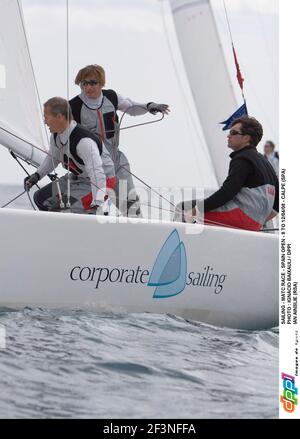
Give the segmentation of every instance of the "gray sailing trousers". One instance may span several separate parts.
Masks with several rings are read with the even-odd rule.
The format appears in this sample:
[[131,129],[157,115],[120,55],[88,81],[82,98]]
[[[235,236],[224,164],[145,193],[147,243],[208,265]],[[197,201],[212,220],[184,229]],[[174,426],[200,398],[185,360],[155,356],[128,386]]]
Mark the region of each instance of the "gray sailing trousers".
[[[67,203],[68,174],[66,174],[59,178],[57,182],[51,182],[34,193],[34,201],[38,208],[43,211],[62,211],[60,203],[58,188],[58,183],[62,196],[63,202]],[[88,201],[91,196],[91,185],[89,179],[78,177],[70,173],[70,196],[71,212],[83,214],[92,213],[84,207],[89,204]]]

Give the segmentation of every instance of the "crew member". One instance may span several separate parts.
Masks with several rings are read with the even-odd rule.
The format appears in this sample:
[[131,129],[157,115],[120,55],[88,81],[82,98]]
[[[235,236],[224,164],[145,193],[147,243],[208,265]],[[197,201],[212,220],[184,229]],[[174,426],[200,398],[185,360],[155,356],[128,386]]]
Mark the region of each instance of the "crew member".
[[119,128],[117,110],[127,113],[132,116],[142,115],[148,112],[155,114],[158,112],[165,114],[169,114],[169,107],[165,104],[157,104],[153,102],[145,103],[137,103],[128,98],[124,98],[113,90],[107,90],[103,89],[105,82],[105,71],[100,65],[89,65],[79,70],[75,79],[75,84],[80,86],[82,93],[70,100],[73,116],[76,121],[99,136],[109,152],[113,160],[115,167],[117,180],[116,195],[116,203],[118,208],[122,215],[129,216],[141,216],[139,199],[133,181],[128,160],[124,153],[119,150]]
[[69,201],[71,210],[75,213],[100,213],[107,213],[107,202],[109,189],[115,189],[116,181],[114,166],[112,159],[99,137],[80,125],[72,119],[72,113],[68,101],[59,97],[55,97],[48,100],[44,105],[44,114],[45,122],[49,128],[51,133],[49,153],[33,175],[24,179],[25,188],[29,189],[46,175],[50,173],[61,163],[69,172],[55,182],[49,184],[34,193],[34,201],[40,210],[50,210],[58,211],[63,209]]
[[272,166],[266,158],[255,149],[263,136],[263,129],[260,123],[253,117],[244,117],[234,120],[228,135],[228,147],[232,150],[228,176],[219,190],[204,200],[193,200],[189,202],[180,203],[176,208],[175,220],[183,219],[188,222],[192,222],[204,213],[204,222],[208,224],[232,227],[255,231],[260,230],[266,221],[270,220],[279,213],[279,185],[277,176]]

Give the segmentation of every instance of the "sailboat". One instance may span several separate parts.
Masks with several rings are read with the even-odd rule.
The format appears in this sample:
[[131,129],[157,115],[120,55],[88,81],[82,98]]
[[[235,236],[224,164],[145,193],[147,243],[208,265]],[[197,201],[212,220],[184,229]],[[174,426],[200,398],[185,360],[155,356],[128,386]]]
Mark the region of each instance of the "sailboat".
[[[19,309],[25,306],[140,312],[166,313],[215,325],[252,330],[278,326],[278,236],[274,234],[195,224],[188,224],[144,218],[105,217],[12,209],[0,209],[0,307]],[[221,142],[216,124],[236,108],[236,100],[232,91],[224,58],[216,33],[214,20],[209,1],[172,0],[169,5],[177,35],[179,47],[193,96],[194,104],[206,141],[202,151],[203,167],[208,175],[209,184],[221,183],[226,171],[227,155],[222,156],[217,148]],[[37,165],[43,161],[47,147],[36,85],[25,30],[20,0],[10,0],[1,5],[0,26],[0,144],[30,164]],[[208,74],[195,56],[188,53],[189,39],[201,38],[197,33],[201,31],[206,33],[210,51],[218,61],[214,83],[200,79]],[[204,52],[209,55],[199,44],[199,60]],[[19,105],[10,105],[17,96]],[[212,102],[208,109],[207,96]],[[191,11],[195,21],[190,23]]]

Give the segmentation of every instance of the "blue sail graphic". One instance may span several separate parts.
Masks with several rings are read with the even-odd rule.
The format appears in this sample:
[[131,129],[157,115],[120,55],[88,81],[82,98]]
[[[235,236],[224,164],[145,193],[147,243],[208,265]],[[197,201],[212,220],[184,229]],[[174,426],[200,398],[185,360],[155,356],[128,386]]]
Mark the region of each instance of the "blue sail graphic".
[[178,259],[180,268],[179,276],[177,278],[172,284],[162,284],[157,286],[152,298],[162,298],[171,297],[177,295],[182,292],[185,288],[186,284],[187,266],[187,261],[185,248],[183,242],[181,242],[174,252],[167,264],[162,274],[162,279],[166,270],[170,270],[170,267],[174,267],[174,258]]
[[165,242],[158,255],[154,265],[149,279],[148,286],[157,286],[152,298],[164,298],[174,296],[183,291],[186,285],[187,265],[187,258],[184,244],[180,240],[176,228],[169,236]]
[[176,281],[180,274],[179,267],[173,269],[175,270],[170,270],[166,273],[164,278],[162,278],[162,273],[165,269],[165,267],[170,258],[180,243],[180,239],[178,233],[175,228],[166,240],[161,249],[158,255],[154,265],[148,282],[148,286],[166,285]]

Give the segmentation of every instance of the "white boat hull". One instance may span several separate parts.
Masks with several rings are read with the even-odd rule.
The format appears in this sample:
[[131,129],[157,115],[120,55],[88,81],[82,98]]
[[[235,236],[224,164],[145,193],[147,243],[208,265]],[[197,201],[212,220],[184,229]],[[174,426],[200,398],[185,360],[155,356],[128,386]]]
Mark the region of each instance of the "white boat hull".
[[[21,308],[25,306],[35,306],[51,308],[100,309],[133,312],[169,313],[215,325],[246,329],[270,328],[278,325],[278,236],[268,234],[205,226],[202,233],[186,234],[186,224],[119,218],[117,223],[106,222],[105,217],[24,211],[3,208],[0,212],[0,307]],[[175,228],[178,232],[187,260],[186,284],[180,293],[172,296],[172,282],[166,288],[168,292],[166,297],[153,297],[157,288],[148,284],[153,265],[165,241]],[[194,231],[201,231],[201,226],[191,225]]]

